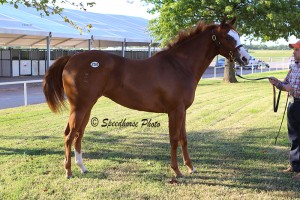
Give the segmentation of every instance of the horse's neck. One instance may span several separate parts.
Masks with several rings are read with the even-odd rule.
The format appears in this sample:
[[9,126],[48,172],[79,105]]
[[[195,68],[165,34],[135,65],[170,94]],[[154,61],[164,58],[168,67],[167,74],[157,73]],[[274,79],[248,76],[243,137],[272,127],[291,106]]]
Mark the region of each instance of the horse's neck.
[[198,82],[203,74],[210,64],[215,56],[217,55],[217,51],[214,42],[212,41],[210,32],[206,31],[201,34],[201,36],[196,37],[189,40],[177,47],[172,50],[177,58],[184,66],[185,67],[190,69],[194,75],[197,81]]

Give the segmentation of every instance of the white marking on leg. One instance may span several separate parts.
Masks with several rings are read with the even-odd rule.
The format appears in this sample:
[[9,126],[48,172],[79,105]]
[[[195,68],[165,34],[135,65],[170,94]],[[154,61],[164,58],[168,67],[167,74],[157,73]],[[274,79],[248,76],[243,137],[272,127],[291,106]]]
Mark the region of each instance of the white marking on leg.
[[192,171],[191,169],[190,174],[196,173],[196,169],[193,165]]
[[75,150],[74,149],[75,155],[75,162],[80,168],[82,173],[87,173],[87,170],[83,164],[82,153],[83,152],[79,153]]

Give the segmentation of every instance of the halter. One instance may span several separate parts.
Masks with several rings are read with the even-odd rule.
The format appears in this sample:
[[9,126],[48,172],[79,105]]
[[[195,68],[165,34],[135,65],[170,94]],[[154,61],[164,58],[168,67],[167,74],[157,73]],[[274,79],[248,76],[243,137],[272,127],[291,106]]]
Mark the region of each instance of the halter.
[[[215,35],[213,29],[212,32],[212,41],[215,43],[218,50],[221,48],[221,44],[220,41],[217,40],[217,36]],[[236,60],[236,59],[233,54],[233,52],[224,46],[225,50],[228,50],[230,58],[231,61],[235,62]],[[237,50],[241,48],[242,47],[243,47],[242,43],[241,45],[239,45],[236,47],[234,48]]]

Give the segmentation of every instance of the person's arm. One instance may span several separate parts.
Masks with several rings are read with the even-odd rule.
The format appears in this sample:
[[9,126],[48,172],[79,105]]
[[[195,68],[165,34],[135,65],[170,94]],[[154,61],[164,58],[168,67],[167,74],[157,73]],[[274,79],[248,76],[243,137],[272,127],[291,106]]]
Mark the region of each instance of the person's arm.
[[291,71],[292,70],[290,70],[285,78],[283,82],[282,82],[276,78],[275,77],[271,77],[269,78],[269,82],[273,85],[278,89],[289,92],[293,92],[293,89],[289,83],[289,78]]

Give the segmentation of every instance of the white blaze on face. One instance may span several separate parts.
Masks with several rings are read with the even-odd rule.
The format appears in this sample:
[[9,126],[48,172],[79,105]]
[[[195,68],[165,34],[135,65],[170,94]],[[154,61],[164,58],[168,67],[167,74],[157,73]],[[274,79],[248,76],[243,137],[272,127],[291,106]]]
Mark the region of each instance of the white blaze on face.
[[240,47],[238,49],[239,55],[240,53],[239,60],[241,61],[246,65],[248,64],[250,57],[250,56],[243,46],[239,47],[241,45],[239,34],[235,31],[234,30],[230,30],[228,33],[228,35],[229,35],[236,41],[236,45],[235,48]]
[[228,33],[228,35],[230,35],[236,42],[236,46],[234,47],[237,47],[241,45],[241,44],[238,33],[236,31],[232,30],[231,29]]

